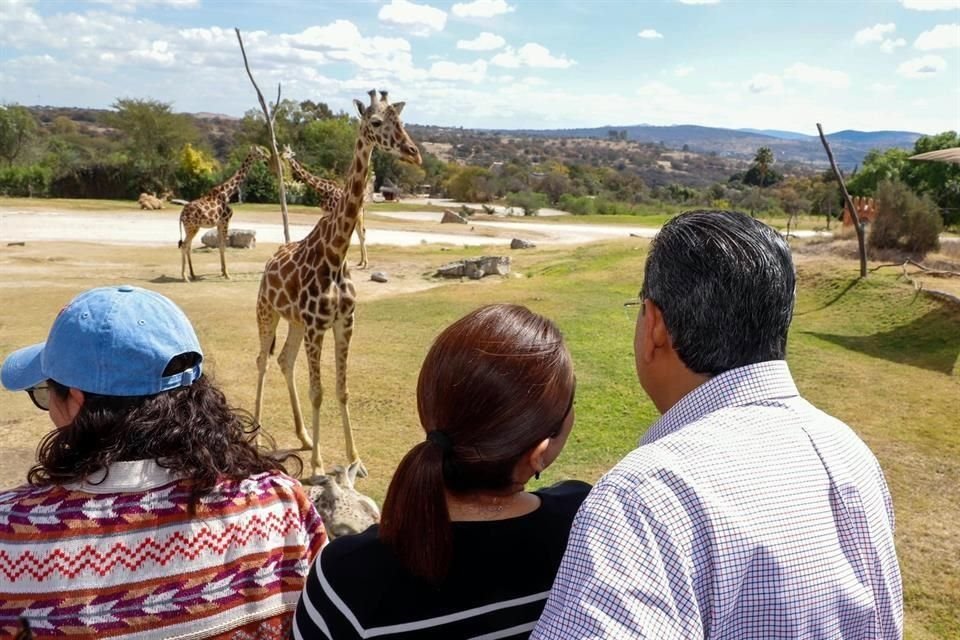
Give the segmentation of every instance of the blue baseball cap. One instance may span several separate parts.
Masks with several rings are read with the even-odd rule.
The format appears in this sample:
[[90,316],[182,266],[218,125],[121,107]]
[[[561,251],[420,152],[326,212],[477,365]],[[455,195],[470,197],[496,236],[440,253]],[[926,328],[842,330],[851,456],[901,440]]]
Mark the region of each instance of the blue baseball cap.
[[46,342],[23,348],[7,356],[0,369],[0,383],[9,390],[18,391],[34,386],[48,379],[85,392],[111,396],[134,396],[151,395],[190,384],[201,376],[202,365],[200,361],[185,371],[163,377],[163,372],[173,357],[193,351],[202,358],[202,352],[193,327],[181,309],[168,298],[150,290],[128,285],[91,289],[79,295],[60,311],[51,328]]

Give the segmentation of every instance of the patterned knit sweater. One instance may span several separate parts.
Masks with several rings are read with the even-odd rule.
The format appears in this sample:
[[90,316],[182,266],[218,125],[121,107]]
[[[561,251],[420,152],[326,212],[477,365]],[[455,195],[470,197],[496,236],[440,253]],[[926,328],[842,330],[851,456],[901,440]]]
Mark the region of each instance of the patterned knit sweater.
[[194,514],[188,514],[190,484],[152,461],[116,462],[108,471],[82,484],[38,488],[25,486],[0,494],[0,638],[15,634],[25,619],[36,638],[120,638],[128,640],[219,638],[235,640],[285,637],[310,563],[326,540],[322,522],[297,481],[279,472],[262,473],[238,482],[226,480],[201,499]]

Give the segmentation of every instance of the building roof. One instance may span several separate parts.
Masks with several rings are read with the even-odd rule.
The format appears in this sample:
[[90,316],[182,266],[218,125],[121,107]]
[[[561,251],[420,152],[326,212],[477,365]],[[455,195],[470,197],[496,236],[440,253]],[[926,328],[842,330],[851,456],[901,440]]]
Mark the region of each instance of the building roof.
[[949,162],[960,164],[960,147],[954,147],[956,148],[951,148],[933,151],[919,154],[909,157],[910,160],[927,160]]

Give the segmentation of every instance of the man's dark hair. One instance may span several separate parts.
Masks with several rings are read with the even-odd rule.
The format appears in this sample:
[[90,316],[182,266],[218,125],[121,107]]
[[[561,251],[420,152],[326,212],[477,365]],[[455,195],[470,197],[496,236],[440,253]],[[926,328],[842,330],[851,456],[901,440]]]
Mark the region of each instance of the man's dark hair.
[[695,210],[679,215],[664,225],[653,241],[646,262],[641,299],[650,299],[661,310],[675,350],[686,366],[696,373],[716,375],[735,368],[764,361],[784,359],[795,297],[795,274],[789,248],[779,233],[767,225],[739,212],[729,211]]

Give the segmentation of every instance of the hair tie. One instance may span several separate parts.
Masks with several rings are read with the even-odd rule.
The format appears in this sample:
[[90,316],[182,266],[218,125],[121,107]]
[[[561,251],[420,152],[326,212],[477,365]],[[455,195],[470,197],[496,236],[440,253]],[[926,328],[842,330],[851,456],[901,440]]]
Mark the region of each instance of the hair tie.
[[427,441],[440,447],[444,455],[449,454],[453,448],[453,442],[447,434],[438,430],[432,430],[427,435]]

